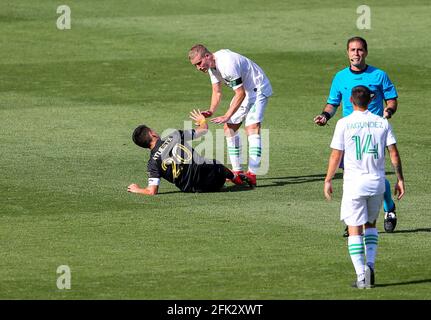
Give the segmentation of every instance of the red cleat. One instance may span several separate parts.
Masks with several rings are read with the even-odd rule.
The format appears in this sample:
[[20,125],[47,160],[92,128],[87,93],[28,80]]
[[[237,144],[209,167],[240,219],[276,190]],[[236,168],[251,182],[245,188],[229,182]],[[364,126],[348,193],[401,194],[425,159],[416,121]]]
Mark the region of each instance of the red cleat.
[[230,181],[236,185],[244,185],[244,182],[242,178],[240,177],[245,175],[243,175],[243,174],[241,175],[235,175],[235,177],[231,180]]
[[251,186],[256,187],[257,183],[256,174],[254,174],[249,171],[248,170],[245,174],[246,177],[248,181],[246,182]]
[[244,174],[242,170],[240,171],[235,171],[231,170],[231,171],[234,175],[234,178],[232,179],[226,179],[227,182],[231,182],[235,184],[242,184],[237,182],[241,181],[240,180],[239,175],[243,175]]
[[252,188],[256,185],[253,185],[248,177],[243,173],[239,173],[241,174],[235,175],[235,176],[231,181],[236,185],[244,186],[248,186]]

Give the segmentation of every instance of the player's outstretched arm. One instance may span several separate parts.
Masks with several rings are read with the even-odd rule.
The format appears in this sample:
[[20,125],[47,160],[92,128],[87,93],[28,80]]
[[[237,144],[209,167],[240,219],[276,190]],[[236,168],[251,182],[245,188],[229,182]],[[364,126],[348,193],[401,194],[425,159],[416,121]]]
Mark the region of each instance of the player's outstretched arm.
[[322,126],[326,125],[330,118],[332,118],[335,114],[337,110],[337,107],[331,104],[327,104],[323,110],[322,113],[316,116],[315,116],[313,120],[316,125]]
[[138,184],[132,184],[128,186],[127,190],[128,192],[141,194],[148,195],[156,195],[158,192],[158,186],[156,185],[151,185],[145,188],[141,188]]
[[388,146],[389,155],[397,177],[397,181],[395,185],[394,195],[396,195],[398,200],[399,200],[404,196],[405,190],[404,178],[402,169],[401,160],[396,144],[395,144]]
[[206,119],[200,110],[198,109],[199,110],[194,110],[190,112],[190,119],[194,120],[197,127],[195,130],[195,133],[193,138],[196,138],[203,135],[207,133],[208,129],[208,125],[206,121]]
[[216,111],[221,101],[222,97],[222,88],[220,83],[215,83],[213,84],[212,85],[212,91],[211,104],[208,110],[204,111],[201,112],[204,117],[207,118],[212,116]]
[[229,108],[226,113],[222,116],[221,116],[211,119],[211,122],[219,124],[226,123],[239,108],[241,105],[246,96],[246,93],[243,86],[240,86],[240,87],[234,90],[235,94],[233,98]]
[[325,180],[324,187],[324,193],[325,197],[327,200],[331,200],[333,191],[332,188],[332,180],[336,172],[339,167],[343,154],[343,150],[332,149],[332,151],[329,160],[328,168]]

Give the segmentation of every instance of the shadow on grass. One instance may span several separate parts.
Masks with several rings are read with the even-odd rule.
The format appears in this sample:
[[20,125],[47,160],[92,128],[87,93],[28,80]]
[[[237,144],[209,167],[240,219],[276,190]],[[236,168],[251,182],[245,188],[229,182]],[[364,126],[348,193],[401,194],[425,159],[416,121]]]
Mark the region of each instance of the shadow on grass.
[[177,191],[172,191],[160,192],[156,195],[159,196],[161,196],[171,194],[184,193],[179,190]]
[[219,191],[220,192],[235,192],[250,191],[254,189],[254,188],[248,186],[230,185],[231,186],[226,186]]
[[[292,184],[297,184],[321,181],[323,182],[325,180],[326,174],[316,174],[314,175],[295,176],[283,177],[276,177],[264,178],[266,177],[260,178],[258,176],[258,188],[268,187],[281,186]],[[342,179],[343,177],[343,173],[339,172],[334,175],[333,180]],[[271,181],[271,185],[262,185],[264,186],[259,185],[259,181]],[[393,175],[393,172],[386,172],[386,175]]]
[[407,285],[416,284],[427,283],[431,283],[431,279],[422,279],[424,280],[419,280],[409,281],[393,283],[381,284],[376,284],[375,287],[385,287],[394,286]]
[[[248,186],[230,185],[231,186],[226,186],[222,188],[222,189],[218,191],[206,192],[195,192],[198,193],[211,193],[230,192],[237,192],[250,191],[254,189]],[[187,194],[191,194],[194,192],[185,192],[185,193],[179,190],[177,191],[170,191],[162,192],[157,194],[158,196],[160,195],[177,194],[182,193]]]
[[[391,233],[409,233],[426,232],[431,232],[431,228],[419,228],[415,229],[411,229],[401,230],[397,230]],[[389,233],[384,231],[380,232],[379,230],[379,234],[384,233],[389,234]]]
[[[287,185],[290,184],[297,184],[313,182],[320,181],[324,181],[326,176],[326,174],[318,174],[314,175],[294,176],[287,177],[284,177],[258,178],[258,188],[268,187],[281,186]],[[336,173],[333,179],[342,179],[343,175],[342,173]],[[269,181],[272,183],[268,185],[259,185],[259,181]]]
[[[317,174],[315,175],[294,176],[284,177],[258,177],[258,185],[257,188],[273,187],[286,186],[284,185],[306,183],[320,181],[324,181],[327,174]],[[234,185],[225,187],[219,191],[214,192],[236,192],[249,191],[254,189],[247,186],[241,186]],[[343,177],[343,173],[339,172],[334,175],[333,180],[342,179]],[[179,193],[182,191],[167,191],[169,192],[158,193],[161,195],[166,194]],[[259,181],[268,181],[272,184],[264,185],[260,185]],[[387,172],[386,175],[392,175],[395,173]]]

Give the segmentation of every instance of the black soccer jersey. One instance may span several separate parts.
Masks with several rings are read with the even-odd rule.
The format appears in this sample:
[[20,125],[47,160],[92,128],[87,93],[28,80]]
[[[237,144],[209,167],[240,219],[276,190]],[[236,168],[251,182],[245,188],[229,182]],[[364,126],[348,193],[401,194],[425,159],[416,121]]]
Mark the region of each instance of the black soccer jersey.
[[176,130],[166,138],[158,140],[155,146],[151,151],[150,158],[148,162],[148,174],[149,178],[163,178],[170,182],[175,184],[179,189],[185,192],[192,192],[215,191],[223,186],[225,178],[225,169],[223,165],[217,163],[216,160],[209,160],[204,158],[194,151],[192,147],[185,142],[192,140],[195,134],[195,130]]

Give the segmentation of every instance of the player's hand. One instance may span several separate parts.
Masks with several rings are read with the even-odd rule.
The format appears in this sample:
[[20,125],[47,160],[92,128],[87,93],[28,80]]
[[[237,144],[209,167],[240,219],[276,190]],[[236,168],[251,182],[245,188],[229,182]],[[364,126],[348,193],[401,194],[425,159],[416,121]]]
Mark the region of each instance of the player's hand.
[[227,122],[230,118],[231,117],[224,116],[221,116],[211,119],[211,122],[218,124],[222,124]]
[[190,112],[190,118],[195,121],[196,126],[197,125],[200,125],[202,121],[205,121],[205,118],[201,111],[199,109],[197,110],[194,109],[194,110]]
[[323,126],[327,124],[327,120],[325,116],[321,115],[317,115],[313,120],[316,125]]
[[324,188],[324,193],[325,197],[329,202],[332,198],[332,195],[333,191],[332,186],[332,182],[330,181],[325,181]]
[[138,184],[130,184],[127,189],[128,192],[135,193],[140,193],[141,188],[140,188]]
[[211,117],[213,114],[213,112],[209,110],[207,110],[200,113],[206,118]]
[[388,108],[385,108],[383,113],[383,117],[386,119],[390,119],[392,116],[392,110],[389,110],[388,112]]
[[399,179],[395,185],[394,195],[398,197],[397,198],[399,201],[403,196],[405,192],[405,188],[404,181],[401,181]]

